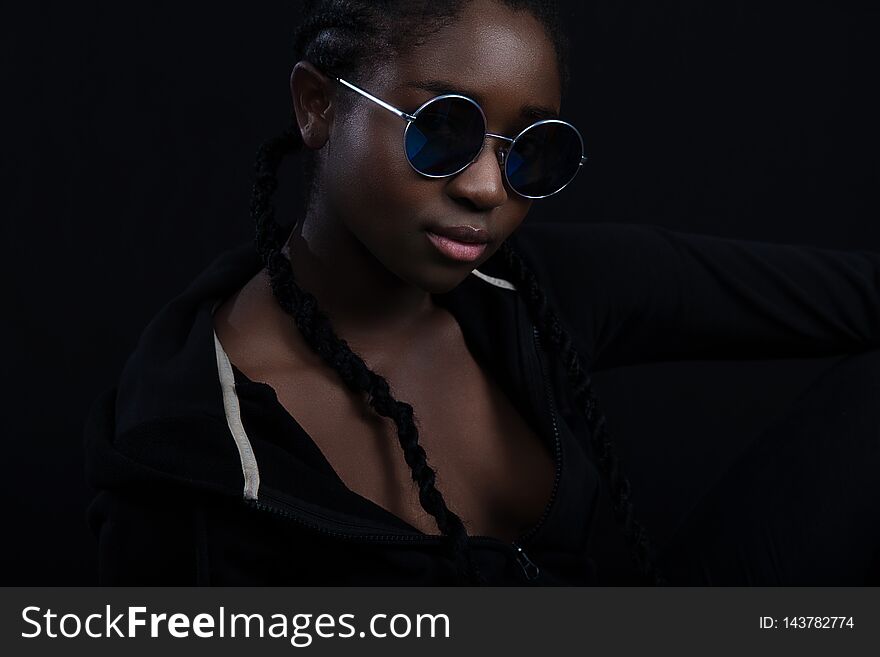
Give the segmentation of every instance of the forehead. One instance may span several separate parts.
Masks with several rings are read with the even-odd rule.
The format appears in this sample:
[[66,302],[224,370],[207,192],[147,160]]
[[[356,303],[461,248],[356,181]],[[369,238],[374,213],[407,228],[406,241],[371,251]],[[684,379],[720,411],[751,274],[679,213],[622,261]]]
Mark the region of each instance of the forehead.
[[[561,90],[554,46],[541,24],[529,12],[512,10],[499,2],[469,2],[459,19],[425,38],[419,46],[401,56],[393,66],[393,86],[404,87],[413,82],[442,80],[450,82],[454,90],[479,100],[490,115],[494,111],[511,116],[525,106],[544,107],[558,112]],[[432,91],[439,92],[442,88],[436,87]]]

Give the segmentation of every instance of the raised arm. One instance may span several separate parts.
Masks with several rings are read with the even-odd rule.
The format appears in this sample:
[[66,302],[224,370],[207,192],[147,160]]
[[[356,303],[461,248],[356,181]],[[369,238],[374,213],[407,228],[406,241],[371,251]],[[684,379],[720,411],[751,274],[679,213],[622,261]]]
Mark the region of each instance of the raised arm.
[[880,252],[834,250],[802,245],[739,240],[675,231],[649,224],[588,224],[526,223],[515,234],[515,243],[533,266],[580,349],[591,357],[593,370],[653,361],[697,359],[737,359],[822,356],[880,348]]

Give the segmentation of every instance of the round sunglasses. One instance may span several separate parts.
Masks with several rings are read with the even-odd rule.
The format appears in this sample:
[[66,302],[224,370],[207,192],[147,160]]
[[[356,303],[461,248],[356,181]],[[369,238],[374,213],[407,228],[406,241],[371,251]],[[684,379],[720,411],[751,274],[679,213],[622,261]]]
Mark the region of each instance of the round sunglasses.
[[512,138],[488,132],[485,114],[476,101],[460,94],[444,94],[428,100],[413,113],[409,114],[376,97],[354,84],[335,76],[335,80],[407,121],[403,137],[406,158],[416,172],[430,178],[448,177],[459,173],[476,160],[481,153],[486,137],[494,137],[507,142],[508,146],[500,151],[500,163],[509,187],[521,196],[531,199],[545,198],[559,192],[571,182],[587,159],[580,132],[570,123],[557,119],[546,119],[531,124]]

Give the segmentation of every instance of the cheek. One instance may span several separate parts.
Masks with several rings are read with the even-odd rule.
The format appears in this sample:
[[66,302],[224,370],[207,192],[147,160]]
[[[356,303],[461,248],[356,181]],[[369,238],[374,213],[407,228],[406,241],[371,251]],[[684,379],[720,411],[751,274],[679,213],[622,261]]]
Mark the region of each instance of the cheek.
[[417,228],[417,223],[408,220],[419,216],[419,208],[429,196],[442,189],[442,183],[429,180],[417,174],[408,163],[403,148],[403,136],[404,122],[389,114],[391,120],[373,121],[369,130],[359,130],[351,133],[344,144],[340,144],[328,162],[328,171],[334,171],[333,194],[334,210],[353,232],[373,249],[401,234]]

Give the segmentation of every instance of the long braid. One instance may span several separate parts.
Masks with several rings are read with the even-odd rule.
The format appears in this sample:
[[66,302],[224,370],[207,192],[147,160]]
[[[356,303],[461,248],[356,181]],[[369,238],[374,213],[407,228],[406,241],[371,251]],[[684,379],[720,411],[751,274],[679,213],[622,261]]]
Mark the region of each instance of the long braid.
[[573,345],[569,335],[560,322],[537,278],[523,258],[507,240],[500,247],[505,262],[515,280],[517,289],[526,302],[530,316],[540,332],[551,344],[565,367],[575,401],[585,416],[589,427],[592,448],[600,470],[607,482],[616,520],[621,526],[632,551],[632,555],[639,573],[645,581],[658,585],[666,584],[666,580],[651,560],[652,550],[648,536],[643,526],[636,520],[631,499],[631,486],[621,467],[606,427],[606,418],[592,389],[592,381],[580,354]]
[[308,345],[336,372],[351,391],[367,393],[369,405],[380,415],[391,419],[395,423],[399,442],[419,493],[419,500],[423,508],[434,517],[441,533],[449,538],[460,579],[483,585],[485,580],[474,563],[467,541],[468,536],[461,518],[450,510],[435,484],[435,471],[428,465],[425,451],[419,443],[411,404],[395,399],[385,378],[370,370],[362,358],[352,351],[346,341],[336,335],[326,315],[319,310],[316,298],[310,293],[301,289],[295,281],[290,261],[282,252],[285,241],[282,227],[277,223],[271,197],[277,187],[277,169],[285,154],[302,147],[301,135],[297,129],[291,128],[282,136],[268,140],[260,146],[256,160],[251,212],[256,226],[255,247],[266,266],[275,298],[284,311],[291,315]]

